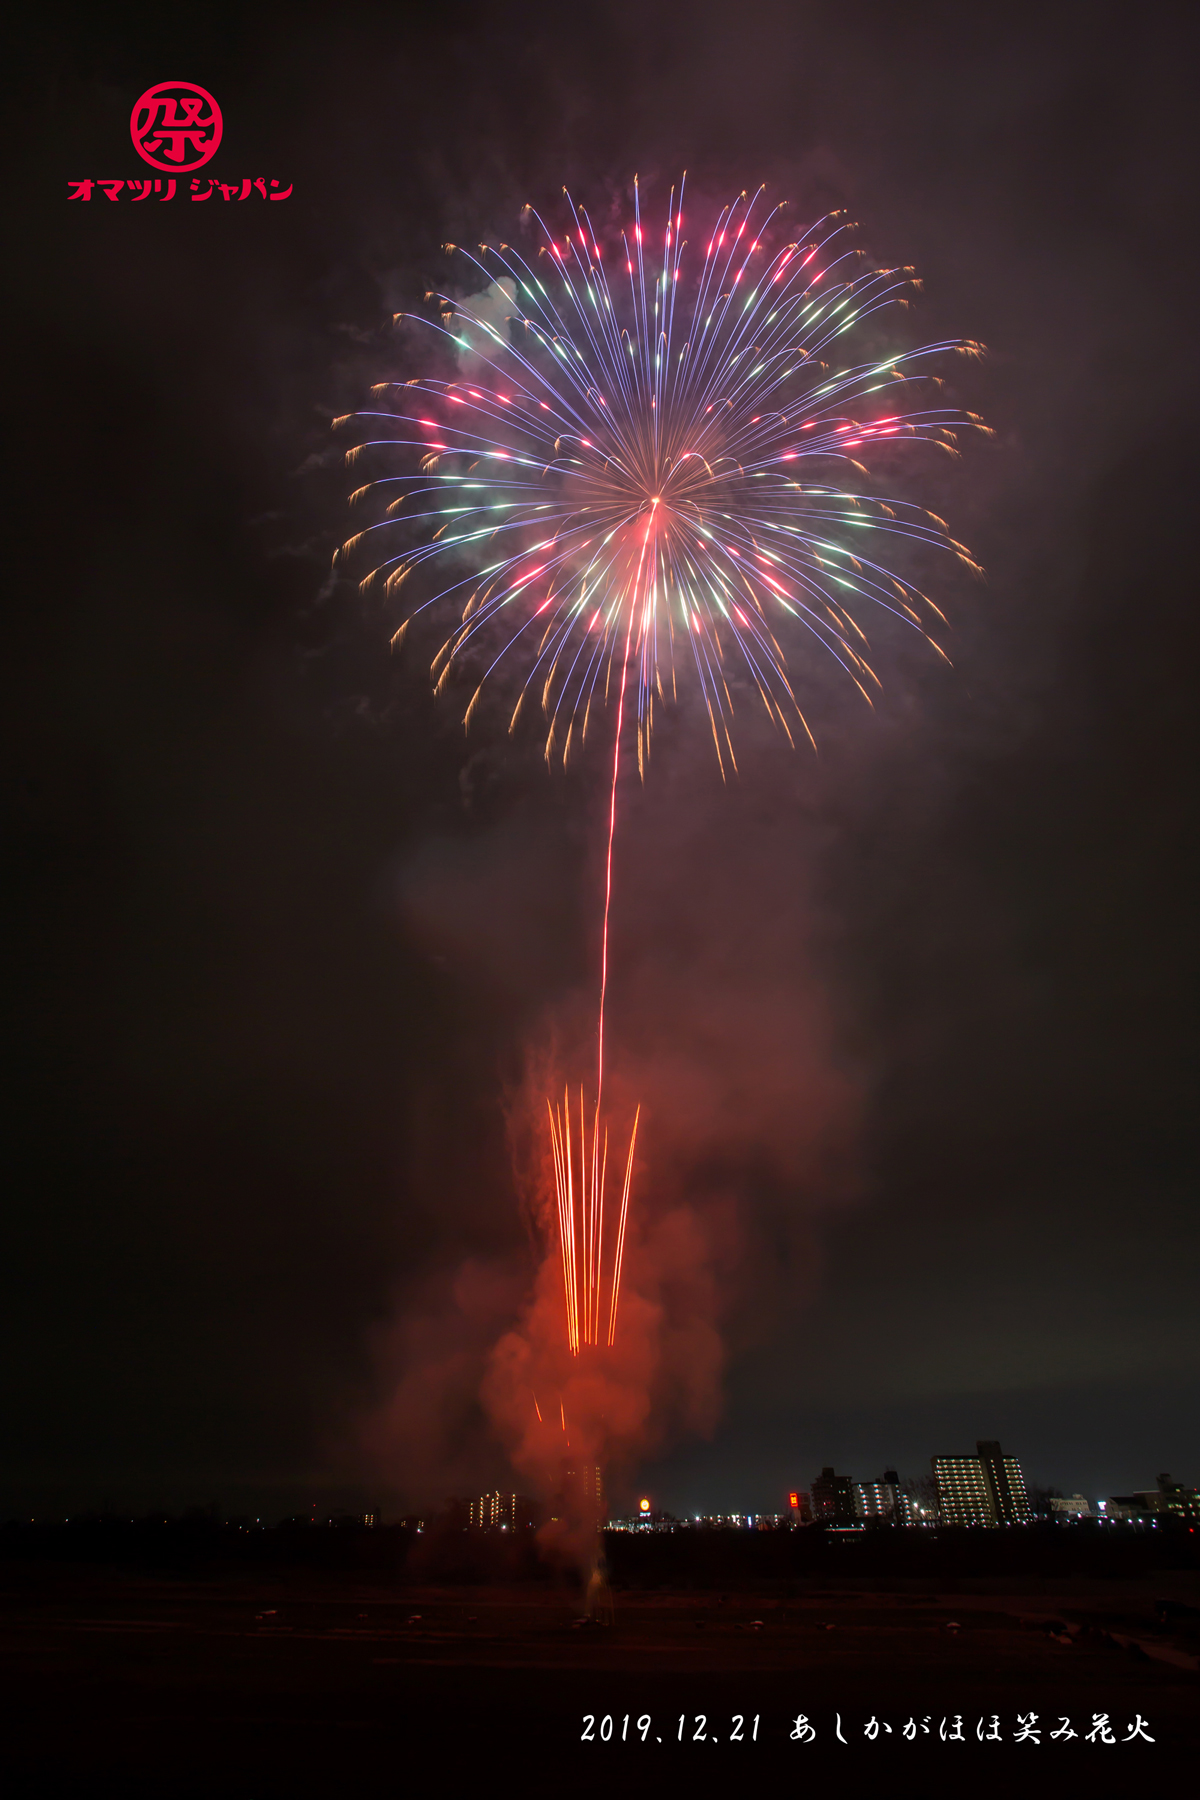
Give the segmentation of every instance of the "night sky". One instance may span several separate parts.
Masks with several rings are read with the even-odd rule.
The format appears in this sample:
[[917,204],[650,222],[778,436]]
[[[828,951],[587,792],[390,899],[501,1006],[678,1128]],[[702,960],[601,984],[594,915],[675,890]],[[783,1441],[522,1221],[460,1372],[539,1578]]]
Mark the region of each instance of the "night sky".
[[[642,1465],[647,1490],[672,1510],[771,1508],[830,1461],[863,1481],[998,1436],[1034,1481],[1095,1495],[1200,1476],[1194,1115],[1196,522],[1195,152],[1187,8],[1030,7],[666,6],[297,8],[256,15],[59,13],[13,56],[20,149],[11,165],[10,483],[3,760],[7,1018],[0,1516],[207,1503],[258,1515],[371,1501],[393,1511],[505,1476],[477,1402],[480,1357],[518,1308],[533,1267],[516,1198],[505,1113],[551,1020],[575,1019],[593,992],[601,768],[550,776],[536,753],[433,699],[421,657],[388,653],[392,614],[329,571],[347,524],[347,477],[329,423],[405,365],[390,315],[452,277],[439,245],[508,234],[523,202],[627,197],[635,171],[652,207],[685,167],[703,206],[765,181],[806,217],[848,206],[873,257],[917,265],[925,285],[904,332],[983,340],[988,359],[954,366],[951,397],[995,428],[923,489],[987,569],[986,584],[945,576],[953,670],[899,658],[875,715],[832,682],[818,696],[819,758],[750,735],[739,781],[724,788],[695,721],[671,718],[618,845],[612,1029],[627,1072],[660,1102],[643,1207],[685,1192],[726,1230],[715,1303],[727,1360],[715,1434],[664,1441]],[[208,86],[225,112],[215,173],[292,182],[284,204],[67,204],[67,178],[142,175],[127,126],[138,93],[174,75]],[[397,1420],[393,1396],[416,1381],[437,1403],[418,1443]]]

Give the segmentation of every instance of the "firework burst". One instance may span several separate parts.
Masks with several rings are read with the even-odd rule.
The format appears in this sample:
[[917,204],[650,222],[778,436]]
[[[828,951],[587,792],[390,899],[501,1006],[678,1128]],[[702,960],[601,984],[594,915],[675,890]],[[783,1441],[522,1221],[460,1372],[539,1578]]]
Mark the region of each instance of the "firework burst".
[[590,1135],[583,1105],[573,1127],[568,1099],[550,1109],[568,1330],[573,1350],[614,1337],[633,1152],[632,1139],[612,1245],[607,1310],[602,1299],[607,1134],[600,1118],[616,792],[628,695],[640,774],[646,774],[656,706],[678,698],[686,670],[705,707],[722,776],[734,769],[735,693],[747,695],[792,742],[811,737],[787,655],[831,657],[868,702],[878,686],[867,630],[880,617],[912,629],[944,657],[934,633],[946,621],[931,599],[888,563],[889,550],[932,545],[977,568],[940,519],[908,501],[874,492],[864,455],[907,440],[955,450],[956,431],[976,417],[939,407],[934,359],[980,347],[954,340],[864,362],[843,361],[845,336],[913,287],[912,270],[868,268],[839,213],[792,237],[762,189],[722,209],[697,258],[685,259],[683,188],[672,190],[665,223],[646,237],[635,183],[632,224],[617,232],[599,231],[567,195],[568,227],[558,236],[527,208],[542,241],[531,258],[509,244],[460,252],[478,291],[472,301],[436,293],[438,320],[420,319],[452,355],[454,374],[378,385],[379,408],[335,423],[376,422],[348,456],[384,455],[388,466],[351,498],[385,497],[384,514],[347,542],[338,558],[380,546],[362,586],[381,581],[391,596],[412,578],[416,602],[392,640],[398,643],[416,615],[453,604],[457,618],[431,663],[439,691],[457,667],[473,669],[467,727],[491,678],[506,668],[518,678],[511,733],[532,695],[545,716],[545,757],[567,760],[608,705],[616,706],[606,866],[596,1092]]
[[383,580],[391,594],[422,567],[446,571],[395,634],[399,642],[415,614],[460,597],[461,617],[432,660],[439,688],[469,650],[483,651],[483,672],[465,712],[468,724],[488,679],[504,664],[520,673],[520,694],[509,729],[538,690],[547,721],[546,754],[567,757],[628,662],[636,669],[638,766],[644,769],[656,700],[677,696],[680,655],[696,673],[722,769],[733,761],[731,665],[736,659],[769,717],[788,734],[807,730],[779,636],[834,657],[867,700],[880,682],[868,660],[870,615],[886,614],[926,637],[945,619],[927,595],[882,562],[887,539],[935,545],[977,568],[939,519],[909,502],[872,493],[861,453],[901,440],[932,442],[951,450],[969,414],[904,404],[937,380],[925,367],[950,351],[977,353],[973,342],[941,342],[871,363],[836,364],[845,334],[913,287],[910,269],[862,270],[842,215],[828,215],[797,241],[781,241],[782,209],[742,196],[718,215],[686,306],[680,300],[685,254],[681,189],[650,260],[635,186],[633,226],[605,249],[585,210],[568,202],[573,229],[558,239],[537,219],[545,240],[532,264],[512,246],[458,252],[490,286],[474,304],[439,295],[440,322],[420,321],[479,370],[479,376],[380,384],[392,406],[339,421],[378,419],[389,435],[355,445],[352,462],[371,446],[402,456],[406,466],[364,484],[352,498],[397,488],[384,518],[349,540],[338,556],[377,542],[387,546],[362,583]]

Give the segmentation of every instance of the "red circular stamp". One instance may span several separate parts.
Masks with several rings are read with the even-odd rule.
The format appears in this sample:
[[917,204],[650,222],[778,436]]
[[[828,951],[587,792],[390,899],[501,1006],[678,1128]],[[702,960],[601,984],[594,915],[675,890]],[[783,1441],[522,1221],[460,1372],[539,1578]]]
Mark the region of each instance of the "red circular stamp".
[[190,82],[166,81],[148,88],[135,102],[130,119],[131,140],[140,157],[153,167],[172,173],[182,173],[197,170],[211,159],[220,144],[223,128],[222,113],[213,96],[201,86]]

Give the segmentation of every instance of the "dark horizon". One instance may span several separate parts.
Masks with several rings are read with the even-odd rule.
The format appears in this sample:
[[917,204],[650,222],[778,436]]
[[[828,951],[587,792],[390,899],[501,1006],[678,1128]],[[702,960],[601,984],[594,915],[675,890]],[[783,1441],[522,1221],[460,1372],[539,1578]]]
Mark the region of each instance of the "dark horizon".
[[[1187,1483],[1190,1388],[1163,1382],[1154,1388],[1081,1386],[1070,1395],[1071,1415],[1065,1424],[1053,1412],[1061,1396],[1019,1391],[1003,1398],[971,1396],[820,1416],[799,1415],[791,1428],[804,1449],[798,1456],[757,1434],[755,1416],[730,1422],[716,1441],[691,1444],[659,1465],[649,1461],[619,1489],[631,1508],[637,1494],[651,1494],[656,1506],[678,1515],[784,1512],[789,1490],[806,1487],[827,1463],[858,1481],[878,1481],[886,1468],[896,1468],[902,1482],[929,1477],[933,1455],[974,1453],[978,1416],[993,1423],[1006,1453],[1018,1457],[1028,1485],[1096,1499],[1153,1488],[1163,1471]],[[316,1510],[318,1518],[377,1509],[384,1522],[445,1503],[450,1489],[406,1497],[383,1482],[339,1481],[324,1471],[312,1481],[255,1484],[242,1478],[197,1482],[140,1478],[122,1472],[68,1489],[8,1484],[3,1519],[50,1519],[111,1514],[118,1517],[175,1516],[214,1506],[222,1516],[261,1518],[272,1523]],[[1050,1449],[1035,1463],[1022,1453],[1022,1436],[1039,1434]],[[479,1491],[513,1485],[493,1458]],[[1183,1454],[1163,1460],[1158,1451],[1170,1444]],[[898,1454],[878,1454],[880,1444],[901,1445]]]

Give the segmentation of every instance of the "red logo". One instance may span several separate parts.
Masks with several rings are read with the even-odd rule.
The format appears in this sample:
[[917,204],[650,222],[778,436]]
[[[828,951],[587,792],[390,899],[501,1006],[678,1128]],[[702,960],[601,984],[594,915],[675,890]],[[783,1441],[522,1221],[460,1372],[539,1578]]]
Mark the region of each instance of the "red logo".
[[129,120],[134,149],[150,166],[174,174],[197,170],[211,159],[221,142],[223,122],[219,106],[208,90],[190,82],[166,81],[148,88],[135,103]]

